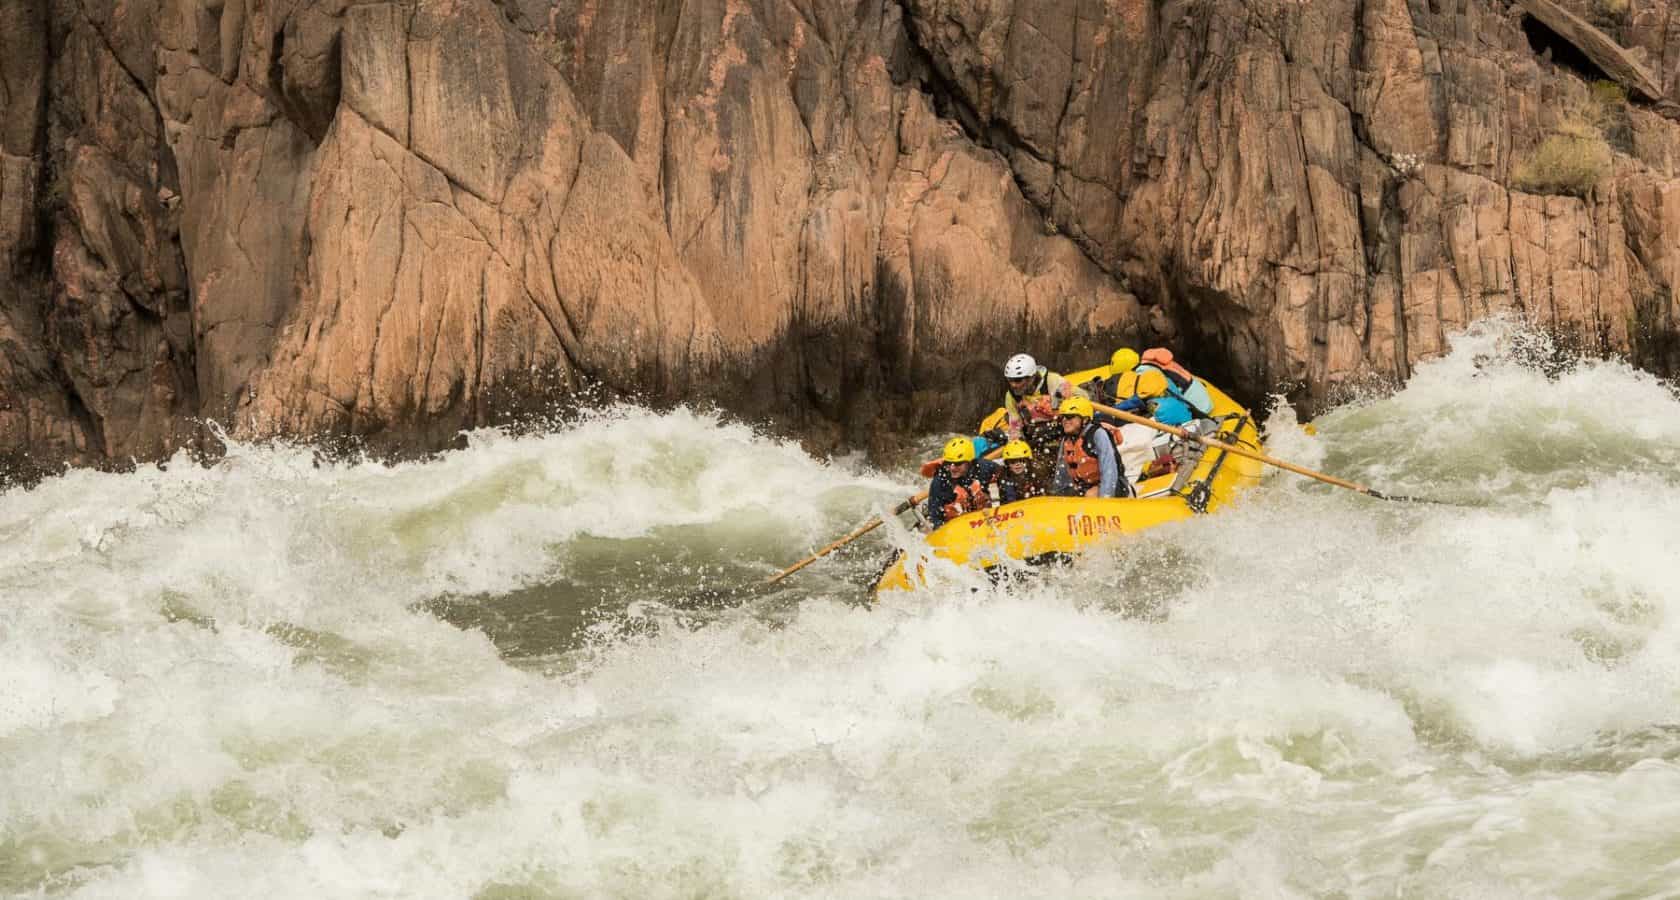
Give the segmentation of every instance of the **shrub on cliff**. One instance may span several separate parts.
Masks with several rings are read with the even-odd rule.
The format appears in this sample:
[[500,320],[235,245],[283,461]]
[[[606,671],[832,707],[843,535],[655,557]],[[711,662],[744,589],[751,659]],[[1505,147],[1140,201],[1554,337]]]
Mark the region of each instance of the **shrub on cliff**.
[[1633,152],[1633,131],[1627,88],[1613,81],[1599,80],[1590,83],[1591,112],[1594,122],[1613,149],[1629,154]]
[[1592,82],[1589,86],[1589,93],[1593,102],[1604,115],[1611,115],[1619,107],[1626,103],[1628,99],[1628,92],[1626,88],[1617,82],[1605,79],[1600,79]]
[[1513,181],[1520,189],[1538,193],[1586,196],[1609,169],[1611,164],[1611,149],[1597,125],[1583,117],[1569,117],[1534,150],[1518,163],[1513,172]]

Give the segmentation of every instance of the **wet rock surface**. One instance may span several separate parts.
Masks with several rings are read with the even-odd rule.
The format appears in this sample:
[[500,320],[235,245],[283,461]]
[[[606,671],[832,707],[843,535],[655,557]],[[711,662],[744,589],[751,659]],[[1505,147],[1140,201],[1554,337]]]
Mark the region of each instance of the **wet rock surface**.
[[206,421],[239,436],[351,437],[377,450],[416,451],[447,445],[460,429],[505,422],[579,395],[710,401],[835,447],[964,423],[992,402],[1000,359],[1026,346],[1054,365],[1082,365],[1123,344],[1163,343],[1248,398],[1279,388],[1310,410],[1351,385],[1397,381],[1467,322],[1501,312],[1531,317],[1589,351],[1621,354],[1664,375],[1680,369],[1674,289],[1680,278],[1680,16],[1664,1],[1420,0],[700,0],[412,0],[353,4],[337,0],[15,0],[0,11],[0,467],[124,463],[207,443]]

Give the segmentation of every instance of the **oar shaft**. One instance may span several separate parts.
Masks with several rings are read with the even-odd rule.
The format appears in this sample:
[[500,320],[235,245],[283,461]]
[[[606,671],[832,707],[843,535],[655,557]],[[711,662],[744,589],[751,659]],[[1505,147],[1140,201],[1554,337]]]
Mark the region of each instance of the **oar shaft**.
[[[766,584],[775,584],[884,524],[884,519],[877,515],[846,535],[838,539],[790,567],[767,579]],[[907,499],[894,508],[893,515],[901,514],[928,497],[928,492],[924,491]]]
[[[853,531],[775,575],[767,579],[766,584],[771,585],[775,584],[884,524],[884,518],[877,516],[866,522]],[[930,491],[925,490],[914,495],[897,505],[892,512],[893,517],[901,514],[928,498]],[[986,453],[983,458],[994,459],[1002,453],[1002,447],[997,447]]]
[[1235,455],[1257,461],[1331,485],[1378,497],[1383,496],[1368,487],[1296,465],[1210,436],[1189,433],[1182,429],[1105,405],[1093,403],[1093,409],[1123,421],[1141,425],[1186,439],[1203,443]]

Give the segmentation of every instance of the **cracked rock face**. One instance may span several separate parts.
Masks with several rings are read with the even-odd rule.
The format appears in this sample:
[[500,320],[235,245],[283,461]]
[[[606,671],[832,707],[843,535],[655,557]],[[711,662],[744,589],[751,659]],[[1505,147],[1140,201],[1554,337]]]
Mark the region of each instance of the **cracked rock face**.
[[[577,393],[715,401],[750,417],[772,418],[823,447],[958,426],[992,403],[999,359],[1025,348],[1058,365],[1084,364],[1123,344],[1165,343],[1250,397],[1281,387],[1310,409],[1348,385],[1397,380],[1470,320],[1501,312],[1527,316],[1592,351],[1620,353],[1665,375],[1680,368],[1675,319],[1680,262],[1680,12],[1663,0],[1631,0],[1611,14],[1589,0],[1507,4],[1501,0],[608,0],[12,0],[0,5],[0,469],[155,458],[205,440],[203,422],[220,421],[239,437],[349,435],[378,450],[442,447],[461,429],[508,421]],[[1609,149],[1601,172],[1566,189],[1534,186],[1537,153],[1586,129]]]

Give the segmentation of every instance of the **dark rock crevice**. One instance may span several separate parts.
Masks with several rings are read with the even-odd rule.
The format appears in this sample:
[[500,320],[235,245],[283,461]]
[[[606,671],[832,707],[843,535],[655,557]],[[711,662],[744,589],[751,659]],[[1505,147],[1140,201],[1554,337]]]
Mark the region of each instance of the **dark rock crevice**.
[[1590,82],[1614,80],[1572,42],[1557,33],[1536,17],[1526,14],[1521,17],[1520,26],[1531,50],[1544,61],[1548,61]]
[[[0,125],[0,134],[9,137],[7,125],[16,130],[16,122],[21,119],[29,126],[18,130],[27,135],[28,143],[17,155],[28,160],[32,168],[31,198],[34,208],[18,218],[20,229],[12,246],[0,245],[0,260],[10,263],[8,275],[19,298],[34,298],[37,303],[45,294],[45,289],[36,287],[50,269],[50,220],[54,205],[46,201],[52,176],[49,142],[49,103],[51,79],[48,75],[50,54],[50,26],[46,0],[25,0],[17,9],[34,9],[36,18],[36,51],[31,58],[13,45],[8,49],[21,57],[11,76],[29,77],[26,72],[35,72],[32,96],[10,96],[1,98],[0,112],[13,120]],[[6,73],[0,73],[0,78],[6,78],[8,94],[19,88]],[[4,139],[0,139],[0,154],[15,152]],[[21,41],[21,35],[14,34],[12,40]]]
[[1548,55],[1552,61],[1590,81],[1605,80],[1620,84],[1634,101],[1649,105],[1662,115],[1680,122],[1680,103],[1666,95],[1658,78],[1621,44],[1592,24],[1550,0],[1517,0],[1518,6],[1526,12],[1520,25],[1536,54]]
[[[1124,285],[1120,261],[1106,259],[1102,247],[1077,224],[1057,215],[1054,196],[1037,189],[1022,174],[1018,155],[1023,155],[1054,172],[1053,182],[1063,177],[1078,177],[1060,162],[1058,148],[1042,149],[1028,136],[1021,134],[1014,123],[1003,117],[982,115],[952,78],[932,50],[919,41],[912,19],[911,0],[891,0],[899,4],[904,25],[904,39],[915,61],[915,79],[920,90],[934,101],[935,109],[940,116],[958,125],[971,142],[1003,157],[1020,193],[1037,211],[1045,223],[1053,223],[1090,262]],[[1070,78],[1066,100],[1071,103],[1075,78]]]
[[76,8],[82,22],[98,39],[117,66],[126,74],[140,96],[146,99],[161,120],[161,115],[149,84],[125,62],[110,38],[88,13],[85,0],[75,0]]

